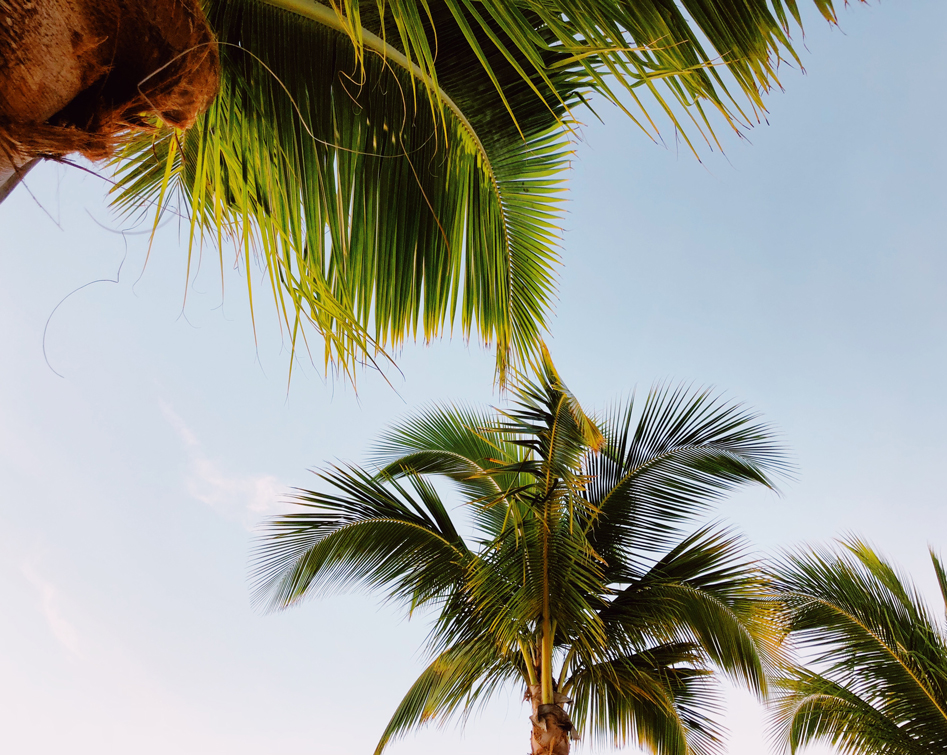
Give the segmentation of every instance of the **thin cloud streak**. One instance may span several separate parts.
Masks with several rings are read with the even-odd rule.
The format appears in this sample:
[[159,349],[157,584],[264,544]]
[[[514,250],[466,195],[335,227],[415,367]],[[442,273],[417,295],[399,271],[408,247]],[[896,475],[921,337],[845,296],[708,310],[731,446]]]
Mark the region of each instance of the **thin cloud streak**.
[[186,481],[187,492],[195,499],[207,505],[226,518],[238,520],[250,531],[260,518],[285,511],[287,507],[280,501],[286,487],[273,475],[255,475],[245,476],[229,474],[219,462],[206,455],[196,435],[168,402],[161,401],[160,406],[163,416],[179,437],[187,454],[189,469]]
[[59,591],[51,582],[40,575],[30,563],[23,563],[20,570],[27,581],[39,592],[41,611],[52,634],[61,646],[72,656],[76,658],[81,658],[79,635],[75,627],[63,614],[61,610]]

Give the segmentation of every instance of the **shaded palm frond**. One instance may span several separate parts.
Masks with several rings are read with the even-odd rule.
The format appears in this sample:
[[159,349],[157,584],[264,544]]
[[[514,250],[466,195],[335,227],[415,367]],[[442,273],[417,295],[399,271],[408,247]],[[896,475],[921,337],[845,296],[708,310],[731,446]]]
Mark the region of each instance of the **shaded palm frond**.
[[[254,248],[263,256],[282,315],[294,340],[300,325],[314,324],[325,338],[325,360],[350,371],[358,359],[395,347],[409,337],[431,338],[458,326],[463,334],[497,344],[497,374],[502,383],[510,360],[522,361],[536,351],[553,287],[561,176],[570,152],[559,119],[585,86],[581,73],[560,67],[531,85],[496,47],[483,53],[499,85],[471,81],[471,65],[480,65],[449,10],[436,4],[424,30],[452,53],[439,60],[436,86],[442,108],[434,108],[422,94],[432,81],[410,60],[375,34],[376,47],[359,55],[335,11],[312,2],[293,3],[294,12],[260,0],[209,1],[208,18],[220,37],[223,70],[220,94],[196,127],[183,136],[165,132],[136,139],[122,157],[115,200],[120,208],[135,209],[143,199],[167,203],[173,193],[192,212],[191,240],[234,238],[247,264]],[[563,53],[545,51],[543,61],[561,60]]]
[[806,744],[821,741],[827,742],[844,755],[920,755],[933,752],[921,746],[880,710],[842,686],[797,666],[780,681],[780,693],[772,706],[772,720],[771,737],[780,746],[794,753]]
[[574,676],[568,687],[568,694],[574,699],[573,718],[579,729],[605,745],[640,747],[658,755],[708,755],[721,751],[723,732],[718,719],[722,702],[720,689],[709,677],[709,671],[694,667],[702,654],[695,645],[679,643],[654,647],[643,652],[588,666]]
[[707,655],[705,659],[746,688],[762,696],[767,688],[766,676],[779,664],[781,634],[777,627],[771,604],[759,598],[767,592],[767,584],[754,561],[746,559],[747,542],[730,529],[706,527],[687,537],[660,559],[644,574],[619,592],[599,613],[607,631],[610,645],[634,647],[653,638],[694,642]]
[[[595,0],[579,2],[572,0],[485,0],[476,4],[466,0],[444,0],[443,4],[414,0],[342,0],[335,5],[349,22],[350,36],[357,47],[362,43],[358,26],[385,17],[387,38],[394,41],[435,81],[447,49],[441,38],[440,9],[447,8],[463,33],[463,39],[475,52],[484,77],[500,89],[500,77],[488,55],[494,50],[539,92],[553,72],[562,68],[579,68],[596,91],[620,106],[642,126],[656,135],[652,108],[668,118],[685,136],[692,128],[714,142],[713,129],[704,107],[722,114],[725,123],[747,122],[746,105],[752,117],[763,110],[762,94],[779,84],[777,70],[782,59],[800,63],[790,39],[792,27],[802,28],[797,0]],[[817,9],[830,24],[837,22],[832,0],[814,0]],[[552,49],[563,56],[552,63],[543,55]],[[433,39],[423,28],[428,20],[436,33]],[[687,114],[687,123],[679,120],[681,106]],[[732,94],[720,69],[727,72]]]

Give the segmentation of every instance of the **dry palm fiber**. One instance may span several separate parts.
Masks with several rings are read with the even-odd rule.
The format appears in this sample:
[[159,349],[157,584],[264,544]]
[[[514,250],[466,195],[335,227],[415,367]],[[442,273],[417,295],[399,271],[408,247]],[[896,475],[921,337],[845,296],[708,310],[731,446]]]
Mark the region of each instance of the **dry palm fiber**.
[[76,151],[93,160],[109,157],[128,130],[146,128],[154,115],[171,126],[189,127],[215,96],[220,78],[217,45],[197,0],[0,0],[0,155],[59,157]]

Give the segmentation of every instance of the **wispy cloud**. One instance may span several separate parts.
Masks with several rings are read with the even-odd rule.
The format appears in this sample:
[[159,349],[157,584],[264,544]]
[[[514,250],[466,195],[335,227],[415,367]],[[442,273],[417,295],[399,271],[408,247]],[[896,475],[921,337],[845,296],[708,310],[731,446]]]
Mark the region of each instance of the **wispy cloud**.
[[187,448],[194,449],[199,447],[199,443],[196,437],[183,420],[173,409],[169,403],[162,401],[160,404],[162,414],[179,436],[184,444]]
[[40,598],[40,608],[52,634],[62,647],[71,655],[77,658],[81,657],[79,635],[75,627],[62,613],[60,595],[53,583],[40,575],[32,564],[24,562],[21,566],[21,572],[28,582],[38,591]]
[[188,456],[189,470],[186,483],[188,491],[194,498],[204,503],[228,518],[239,519],[249,530],[261,517],[285,511],[287,506],[281,502],[286,487],[273,475],[242,475],[229,473],[223,465],[205,454],[196,435],[167,402],[161,402],[162,414],[180,438]]

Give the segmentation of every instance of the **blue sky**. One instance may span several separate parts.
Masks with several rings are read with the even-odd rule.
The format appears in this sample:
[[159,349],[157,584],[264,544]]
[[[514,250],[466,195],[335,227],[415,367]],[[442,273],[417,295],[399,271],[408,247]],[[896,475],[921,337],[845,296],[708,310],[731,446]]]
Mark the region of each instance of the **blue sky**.
[[[374,375],[361,375],[358,392],[302,366],[286,394],[287,349],[272,312],[258,308],[259,346],[254,345],[241,271],[227,270],[223,308],[213,252],[184,299],[185,251],[175,222],[162,228],[143,274],[147,234],[119,235],[99,178],[52,165],[39,168],[0,208],[0,642],[0,748],[15,753],[268,753],[361,753],[371,750],[390,713],[420,668],[424,627],[363,595],[335,596],[278,616],[259,616],[250,609],[245,578],[250,531],[290,487],[309,483],[308,468],[336,460],[358,461],[369,442],[391,421],[433,399],[493,402],[491,354],[457,340],[404,349],[394,391]],[[769,97],[769,122],[700,163],[674,145],[656,146],[614,113],[604,127],[590,120],[573,165],[558,305],[549,343],[561,373],[585,404],[593,407],[661,380],[709,385],[759,410],[781,430],[798,464],[798,479],[785,485],[782,496],[748,491],[722,504],[719,515],[742,528],[764,552],[856,531],[896,559],[933,595],[925,548],[947,548],[943,480],[947,303],[947,154],[943,140],[947,7],[935,0],[845,9],[840,33],[810,18],[803,56],[808,75],[784,69],[785,92]],[[499,699],[464,732],[429,730],[394,746],[392,754],[526,749],[525,711],[514,695]],[[732,753],[763,752],[760,717],[748,700],[734,694]],[[113,278],[124,257],[119,283],[95,283],[62,300],[85,282]]]

